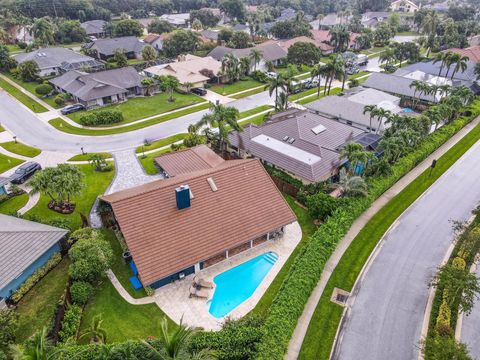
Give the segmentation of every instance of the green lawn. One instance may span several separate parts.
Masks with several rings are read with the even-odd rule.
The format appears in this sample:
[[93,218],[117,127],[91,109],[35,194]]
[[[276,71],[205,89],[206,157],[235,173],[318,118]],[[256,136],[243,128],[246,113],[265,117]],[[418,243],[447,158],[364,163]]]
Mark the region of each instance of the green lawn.
[[0,146],[4,148],[6,150],[12,153],[23,156],[32,158],[39,155],[41,152],[41,150],[37,148],[31,147],[27,145],[20,143],[21,142],[9,141],[11,142],[0,143]]
[[0,133],[4,131],[6,130],[1,126],[0,127]]
[[302,239],[290,256],[269,287],[251,313],[257,315],[265,315],[273,301],[277,295],[284,280],[291,268],[297,255],[302,249],[316,229],[312,219],[307,210],[301,207],[296,203],[294,198],[284,193],[283,195],[290,206],[295,213],[302,230]]
[[[319,97],[315,96],[306,97],[308,98],[298,100],[297,103],[303,105],[316,100],[320,98],[324,97],[323,92],[322,90]],[[326,96],[332,96],[341,93],[341,88],[332,88],[329,95]]]
[[1,214],[12,215],[16,215],[17,211],[23,207],[28,201],[29,196],[25,193],[22,194],[14,197],[0,203],[0,212]]
[[69,263],[68,259],[64,259],[30,290],[20,301],[16,310],[19,315],[19,327],[16,334],[18,343],[22,342],[35,333],[44,327],[49,325],[53,318],[56,306],[64,292],[68,278],[68,267]]
[[60,118],[53,119],[49,121],[49,124],[61,131],[71,134],[89,136],[101,136],[110,135],[128,132],[144,128],[189,114],[203,110],[208,109],[210,104],[206,101],[205,103],[194,107],[182,110],[166,115],[161,116],[131,125],[118,128],[106,129],[89,129],[76,127],[69,124]]
[[244,111],[239,114],[239,121],[240,123],[242,119],[253,115],[264,111],[272,109],[272,106],[268,105],[261,105],[261,106],[248,110]]
[[253,124],[260,125],[264,122],[266,118],[273,110],[272,111],[264,114],[261,114],[257,116],[250,118],[246,120],[239,120],[239,123],[243,126],[245,126],[249,124]]
[[34,112],[39,113],[48,111],[46,108],[28,96],[15,87],[10,84],[2,78],[0,78],[0,88],[2,88],[31,110]]
[[176,134],[172,136],[155,141],[152,142],[148,145],[142,145],[136,148],[136,154],[140,154],[144,151],[148,151],[157,149],[171,144],[175,142],[183,140],[185,138],[186,134],[182,133],[180,134]]
[[[230,97],[235,99],[239,99],[257,94],[262,92],[266,90],[265,89],[264,86],[257,88],[247,91],[237,95],[231,96]],[[266,84],[262,84],[264,85]]]
[[144,169],[146,173],[150,175],[154,175],[158,173],[158,169],[155,165],[154,159],[159,156],[163,154],[171,151],[171,149],[170,148],[166,148],[161,150],[148,154],[144,156],[139,156],[138,158]]
[[[108,279],[104,279],[101,284],[97,286],[93,297],[87,305],[84,312],[81,325],[80,333],[84,332],[88,327],[93,317],[100,314],[104,320],[103,325],[107,333],[107,338],[109,343],[118,342],[136,339],[145,339],[151,336],[158,336],[160,329],[160,321],[165,315],[156,304],[140,305],[132,305],[126,302],[118,293]],[[114,254],[114,263],[112,266],[112,270],[126,290],[134,297],[138,298],[146,296],[145,290],[134,291],[129,281],[129,277],[132,276],[129,266],[124,263],[122,257],[122,249],[114,234],[109,230],[102,230],[112,247]],[[83,339],[79,342],[86,343],[88,339]]]
[[42,100],[54,108],[58,108],[61,107],[57,105],[54,101],[55,96],[53,96],[46,98],[42,98],[42,95],[40,95],[35,92],[35,88],[40,85],[38,82],[34,81],[30,82],[26,82],[20,79],[18,79],[9,73],[3,74],[22,87],[30,93],[36,97]]
[[328,359],[337,329],[340,321],[343,308],[331,302],[330,298],[334,287],[340,288],[350,292],[362,268],[376,245],[394,221],[426,190],[444,173],[472,146],[480,139],[480,126],[476,126],[473,130],[441,157],[437,161],[437,165],[434,171],[430,174],[430,169],[426,170],[403,190],[386,204],[365,226],[355,238],[337,265],[326,286],[312,318],[305,338],[302,347],[299,359]]
[[369,75],[371,73],[368,71],[361,71],[356,74],[355,74],[348,76],[348,80],[356,79],[363,76]]
[[24,162],[24,160],[19,159],[7,156],[3,154],[0,154],[0,174]]
[[111,154],[107,152],[102,152],[104,153],[91,153],[79,154],[74,156],[67,160],[68,161],[88,161],[92,155],[99,155],[103,157],[104,159],[108,159],[112,158],[112,155]]
[[80,214],[88,216],[97,196],[103,194],[112,180],[114,175],[114,170],[107,172],[96,172],[90,164],[85,164],[81,165],[77,165],[85,175],[84,179],[85,185],[80,195],[73,198],[73,200],[76,204],[75,211],[71,214],[61,214],[47,208],[50,198],[41,194],[40,200],[33,209],[29,210],[26,214],[27,218],[31,216],[35,219],[47,222],[58,219],[65,219],[70,222],[70,227],[72,230],[78,228],[82,225]]
[[16,44],[8,44],[7,47],[9,51],[11,54],[14,53],[24,52],[24,50],[23,50]]
[[[112,110],[120,110],[123,114],[124,120],[120,123],[113,124],[110,126],[116,126],[156,115],[182,108],[188,106],[205,102],[206,100],[198,96],[191,94],[181,94],[175,93],[175,102],[169,102],[168,99],[169,95],[164,92],[148,97],[139,97],[128,99],[127,101],[105,107],[100,109],[87,111],[81,111],[70,114],[69,117],[76,122],[80,124],[80,118],[86,113],[94,113],[105,109]],[[198,111],[197,107],[195,111]]]
[[221,84],[213,85],[209,90],[213,91],[219,94],[228,95],[247,90],[256,87],[264,85],[264,84],[249,77],[247,77],[246,80],[240,80],[235,82],[231,84]]

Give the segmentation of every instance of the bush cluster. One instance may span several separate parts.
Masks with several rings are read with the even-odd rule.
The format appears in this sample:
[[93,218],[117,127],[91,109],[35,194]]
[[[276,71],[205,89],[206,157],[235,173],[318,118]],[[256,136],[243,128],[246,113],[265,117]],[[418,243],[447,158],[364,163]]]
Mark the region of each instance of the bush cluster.
[[90,112],[85,114],[80,117],[80,123],[85,126],[90,126],[105,125],[118,123],[124,120],[123,115],[121,111],[115,110],[100,110],[102,111]]
[[343,201],[348,201],[347,198],[338,199],[324,193],[320,192],[318,194],[312,195],[307,196],[306,204],[310,215],[313,219],[318,219],[322,221],[326,221],[330,217]]
[[22,297],[37,283],[52,269],[61,261],[61,255],[58,253],[54,253],[51,257],[44,265],[36,270],[10,297],[12,301],[16,303],[21,300]]
[[274,176],[290,184],[298,189],[300,189],[304,186],[302,182],[299,180],[294,178],[288,174],[283,171],[268,165],[264,164],[264,166],[267,172],[272,176]]
[[70,305],[66,310],[64,316],[61,329],[59,332],[59,337],[61,342],[65,342],[72,338],[76,338],[80,325],[82,313],[82,309],[76,305]]
[[480,113],[480,100],[476,100],[470,107],[469,115],[461,117],[446,125],[427,137],[416,149],[397,161],[392,167],[392,173],[388,176],[377,178],[369,179],[369,196],[363,199],[359,198],[354,202],[349,202],[335,210],[325,223],[316,231],[307,244],[298,255],[266,317],[264,327],[264,335],[258,345],[257,358],[263,360],[282,359],[287,349],[289,341],[304,307],[322,272],[326,262],[334,250],[337,244],[345,235],[357,217],[361,215],[371,204],[376,199],[406,173],[411,170],[473,119]]
[[73,304],[81,306],[86,304],[90,297],[93,291],[92,285],[86,282],[82,281],[76,281],[74,282],[73,282],[70,288],[70,293],[72,301]]
[[53,91],[53,87],[51,85],[47,84],[40,84],[42,85],[38,85],[35,89],[35,92],[40,95],[46,95]]
[[265,83],[268,81],[268,77],[267,76],[263,71],[257,70],[256,71],[252,71],[250,75],[253,79],[263,83]]

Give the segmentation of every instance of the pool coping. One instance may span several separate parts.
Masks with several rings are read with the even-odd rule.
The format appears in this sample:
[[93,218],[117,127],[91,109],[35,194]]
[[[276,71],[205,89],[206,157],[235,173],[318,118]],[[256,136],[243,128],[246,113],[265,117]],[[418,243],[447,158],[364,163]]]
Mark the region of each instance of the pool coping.
[[187,276],[183,279],[164,286],[155,291],[155,303],[174,321],[178,323],[182,320],[184,324],[194,327],[198,327],[208,330],[220,330],[226,319],[237,319],[244,316],[253,309],[270,285],[302,238],[302,232],[298,221],[286,226],[283,238],[266,242],[229,258],[201,271],[197,276],[211,282],[215,276],[269,251],[277,253],[278,259],[269,271],[250,297],[222,318],[216,318],[209,313],[207,303],[212,299],[215,288],[210,290],[208,299],[189,298],[189,291],[190,287],[193,282],[194,274]]

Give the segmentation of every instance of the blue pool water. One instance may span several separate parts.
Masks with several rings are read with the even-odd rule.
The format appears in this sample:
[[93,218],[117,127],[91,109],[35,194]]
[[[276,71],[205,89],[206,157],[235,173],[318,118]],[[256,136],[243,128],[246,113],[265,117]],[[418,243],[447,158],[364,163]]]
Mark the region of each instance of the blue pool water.
[[406,107],[408,108],[403,108],[403,112],[408,113],[413,113],[414,112],[413,109]]
[[267,252],[222,273],[216,276],[213,280],[216,285],[214,294],[210,304],[209,311],[215,318],[220,318],[226,315],[251,296],[278,259],[278,255],[273,252]]

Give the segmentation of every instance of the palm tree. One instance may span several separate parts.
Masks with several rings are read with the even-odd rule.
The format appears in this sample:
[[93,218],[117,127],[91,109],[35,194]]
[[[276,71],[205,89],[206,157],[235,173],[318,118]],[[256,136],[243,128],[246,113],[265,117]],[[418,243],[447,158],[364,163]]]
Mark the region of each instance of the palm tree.
[[188,346],[192,339],[198,334],[198,330],[184,326],[181,319],[179,326],[173,329],[170,329],[166,317],[161,320],[161,331],[158,339],[161,345],[161,349],[156,348],[146,341],[142,342],[151,349],[151,354],[154,358],[163,360],[190,359],[207,360],[216,359],[215,353],[210,350],[206,349],[196,353],[191,353],[188,348]]
[[50,45],[55,43],[54,36],[54,28],[48,17],[44,17],[35,21],[33,25],[30,30],[31,35],[35,38],[35,40],[39,45],[46,46]]
[[[424,82],[419,80],[415,80],[411,82],[409,86],[411,88],[409,89],[414,88],[413,101],[413,108],[416,108],[417,102],[418,101],[420,100],[421,95],[425,92],[427,84]],[[416,97],[417,93],[419,94],[418,98]]]
[[316,18],[318,21],[318,30],[321,30],[322,28],[321,22],[324,18],[325,16],[323,14],[319,13]]
[[373,128],[372,127],[372,121],[377,115],[377,113],[378,109],[376,105],[365,105],[363,110],[363,114],[369,113],[369,132],[371,132]]
[[386,65],[388,65],[395,61],[395,54],[394,49],[393,49],[389,47],[379,55],[379,63],[386,63]]
[[450,52],[449,56],[445,58],[445,64],[447,68],[447,73],[446,71],[445,77],[448,77],[448,75],[450,71],[451,66],[457,63],[461,57],[459,54]]
[[328,95],[330,95],[330,92],[332,84],[333,79],[341,79],[342,74],[345,72],[345,62],[342,56],[338,54],[332,56],[330,62],[329,61],[330,68],[330,72],[328,88]]
[[57,359],[62,352],[66,351],[62,349],[56,349],[47,338],[48,332],[45,326],[41,331],[36,333],[32,338],[23,345],[11,345],[10,349],[14,360],[52,360]]
[[322,76],[325,76],[328,70],[326,66],[321,63],[315,65],[311,72],[311,76],[313,80],[316,77],[318,77],[317,92],[317,97],[321,96],[320,95],[321,81]]
[[463,74],[467,68],[469,59],[467,56],[457,56],[459,57],[454,57],[454,61],[456,61],[451,65],[455,65],[451,77],[452,81],[454,76],[458,71],[461,71]]
[[359,154],[364,151],[364,149],[362,145],[357,143],[351,142],[347,142],[341,150],[340,153],[340,159],[344,159],[348,161],[350,169],[352,176],[358,163],[360,159],[360,158],[364,156]]
[[385,119],[389,119],[387,118],[391,115],[391,111],[385,109],[381,107],[379,107],[375,110],[375,114],[378,120],[378,126],[376,132],[377,133],[379,132],[382,127],[384,120]]
[[169,94],[168,101],[171,102],[175,101],[175,99],[173,95],[174,91],[176,91],[180,85],[180,83],[178,79],[174,76],[170,75],[163,75],[159,76],[155,76],[154,78],[160,82],[160,88],[164,91],[165,91]]
[[440,52],[436,54],[433,61],[433,64],[437,64],[435,63],[441,62],[441,64],[439,70],[438,76],[441,76],[441,73],[446,63],[446,60],[449,55],[450,57],[451,52]]
[[340,172],[340,181],[337,185],[340,189],[343,196],[351,197],[360,196],[364,197],[368,195],[368,190],[367,185],[363,178],[356,176],[348,177],[343,168]]
[[392,163],[396,162],[403,153],[406,146],[405,142],[401,137],[397,136],[391,136],[389,137],[385,137],[379,142],[379,147],[383,149],[385,157]]
[[266,91],[268,89],[270,97],[275,91],[275,110],[279,111],[279,89],[283,92],[287,92],[287,84],[285,80],[281,74],[277,74],[277,76],[269,79],[266,86],[265,85],[265,89]]
[[151,78],[147,77],[143,79],[142,78],[141,83],[142,86],[145,90],[145,96],[150,96],[151,94],[151,90],[154,86],[155,85],[155,81]]
[[221,72],[225,75],[226,75],[229,83],[231,83],[236,80],[239,74],[239,63],[238,59],[231,53],[227,53],[221,60]]
[[252,61],[253,61],[254,67],[254,71],[258,70],[257,69],[257,66],[261,60],[263,55],[262,51],[258,49],[254,48],[253,47],[250,51],[249,56]]
[[102,327],[103,320],[101,316],[97,315],[93,317],[89,327],[88,330],[83,333],[80,337],[80,338],[87,337],[90,339],[90,342],[104,344],[108,343],[107,342],[107,334],[106,330]]
[[190,91],[193,87],[193,83],[189,82],[185,82],[183,85],[183,87],[185,91],[187,94],[191,92]]
[[463,85],[462,86],[454,87],[448,87],[452,90],[450,92],[451,96],[459,97],[462,101],[463,106],[466,106],[472,103],[475,98],[475,94],[467,87]]
[[238,131],[242,131],[242,127],[238,124],[239,112],[237,108],[231,107],[227,107],[221,104],[213,104],[213,102],[210,106],[210,112],[206,114],[197,122],[196,127],[199,128],[206,126],[213,128],[214,127],[218,127],[218,131],[220,142],[220,150],[223,151],[225,150],[225,145],[230,143],[228,137],[228,135],[231,129]]
[[337,52],[343,52],[346,48],[347,50],[350,39],[350,34],[348,30],[345,26],[333,26],[335,27],[331,28],[329,33],[330,35],[330,42],[333,47],[334,45],[334,51]]
[[241,75],[246,76],[248,75],[250,69],[251,61],[249,57],[242,57],[240,60],[239,64],[239,68]]

